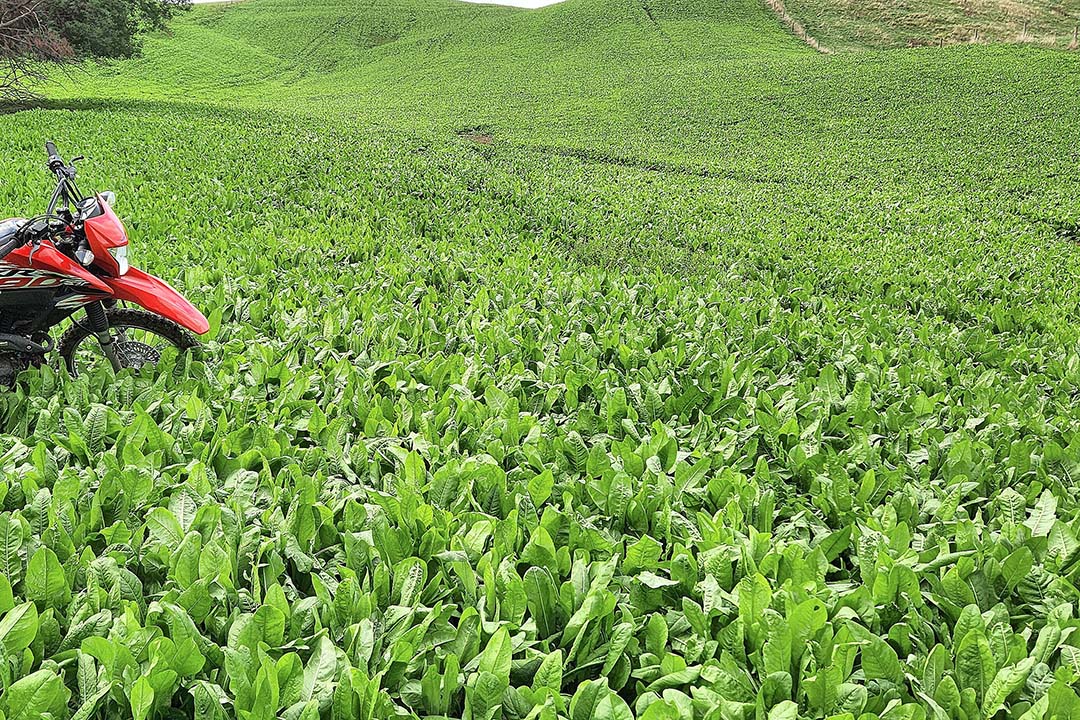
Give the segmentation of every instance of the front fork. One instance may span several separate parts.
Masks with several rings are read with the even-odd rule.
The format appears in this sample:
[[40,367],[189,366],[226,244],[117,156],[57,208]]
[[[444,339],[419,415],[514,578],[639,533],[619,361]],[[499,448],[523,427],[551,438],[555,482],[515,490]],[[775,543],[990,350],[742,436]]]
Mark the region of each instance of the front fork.
[[114,372],[120,372],[122,366],[113,335],[110,331],[107,315],[103,303],[95,302],[85,306],[90,328],[99,342],[103,352],[113,368]]

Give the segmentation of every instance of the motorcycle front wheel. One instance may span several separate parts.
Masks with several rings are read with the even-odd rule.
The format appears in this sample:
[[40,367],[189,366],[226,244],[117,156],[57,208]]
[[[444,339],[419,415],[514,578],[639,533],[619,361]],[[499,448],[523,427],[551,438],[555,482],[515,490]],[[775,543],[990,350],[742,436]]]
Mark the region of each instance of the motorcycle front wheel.
[[[148,311],[124,308],[115,308],[105,311],[110,331],[121,367],[139,370],[156,366],[164,360],[174,360],[183,354],[199,347],[199,342],[191,333],[172,321]],[[74,322],[62,335],[58,344],[58,351],[71,375],[87,371],[97,363],[110,364],[100,343],[86,322]]]

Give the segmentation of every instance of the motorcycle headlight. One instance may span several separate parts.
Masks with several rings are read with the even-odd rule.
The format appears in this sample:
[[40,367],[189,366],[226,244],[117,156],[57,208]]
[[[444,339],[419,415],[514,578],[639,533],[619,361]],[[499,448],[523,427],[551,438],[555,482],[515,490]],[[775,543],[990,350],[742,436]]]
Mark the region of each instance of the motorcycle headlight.
[[119,269],[119,275],[127,274],[129,267],[127,254],[128,248],[127,244],[107,249],[117,264]]

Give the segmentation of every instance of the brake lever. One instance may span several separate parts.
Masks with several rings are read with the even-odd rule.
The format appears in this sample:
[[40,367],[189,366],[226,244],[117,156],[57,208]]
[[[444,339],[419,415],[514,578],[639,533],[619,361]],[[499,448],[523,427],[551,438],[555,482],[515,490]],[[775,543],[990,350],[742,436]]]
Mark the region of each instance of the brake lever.
[[50,229],[50,223],[45,220],[38,220],[31,224],[29,228],[31,249],[28,258],[28,262],[32,265],[35,252],[41,245],[44,233]]
[[31,267],[33,265],[33,261],[34,255],[36,251],[41,245],[42,240],[40,236],[35,235],[31,240],[31,249],[28,255],[28,261]]

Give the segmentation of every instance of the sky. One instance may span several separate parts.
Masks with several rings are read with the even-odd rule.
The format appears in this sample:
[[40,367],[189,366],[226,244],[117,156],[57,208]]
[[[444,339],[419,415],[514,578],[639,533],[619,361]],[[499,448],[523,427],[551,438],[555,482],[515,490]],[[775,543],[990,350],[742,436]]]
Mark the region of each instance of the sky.
[[[561,0],[463,0],[466,2],[472,2],[476,3],[505,5],[524,8],[536,8],[553,4]],[[215,2],[221,2],[224,0],[191,0],[196,4],[201,4]]]
[[463,1],[477,3],[506,5],[525,8],[536,8],[557,3],[561,0],[558,0],[467,0]]

